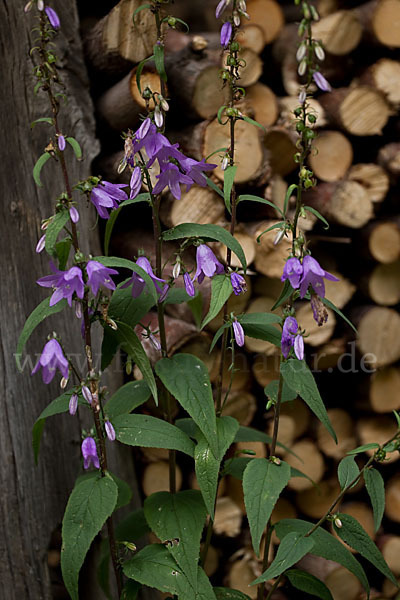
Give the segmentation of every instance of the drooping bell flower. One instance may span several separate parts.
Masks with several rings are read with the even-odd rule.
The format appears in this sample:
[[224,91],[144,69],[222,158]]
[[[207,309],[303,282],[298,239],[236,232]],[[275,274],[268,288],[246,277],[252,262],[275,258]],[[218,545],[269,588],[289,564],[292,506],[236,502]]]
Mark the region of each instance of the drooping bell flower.
[[116,436],[114,427],[113,426],[111,422],[107,419],[106,421],[105,419],[105,428],[106,434],[109,440],[111,441],[115,441]]
[[62,376],[67,379],[68,378],[69,366],[68,361],[65,357],[62,349],[59,343],[56,339],[52,339],[46,343],[44,347],[41,355],[36,365],[30,374],[32,375],[38,372],[41,367],[42,369],[42,379],[45,384],[49,384],[54,377],[57,369],[58,368]]
[[218,260],[212,250],[206,244],[202,244],[197,247],[196,256],[197,267],[193,281],[198,280],[199,284],[201,284],[205,276],[210,277],[214,276],[216,274],[220,274],[224,272],[224,267]]
[[306,294],[310,286],[311,286],[316,295],[321,298],[325,298],[325,289],[324,278],[333,281],[338,281],[338,278],[323,269],[315,259],[309,255],[304,257],[302,265],[303,272],[300,283],[300,297],[303,298]]
[[204,171],[210,171],[214,170],[218,166],[215,164],[207,163],[204,159],[197,161],[188,157],[184,157],[179,161],[185,172],[189,176],[193,181],[193,182],[202,187],[206,187],[207,183],[207,180],[205,176]]
[[82,454],[84,459],[84,469],[88,469],[91,464],[98,469],[100,468],[99,458],[98,457],[96,443],[93,437],[89,436],[83,440],[81,447]]
[[225,48],[229,45],[231,39],[232,33],[232,25],[230,21],[226,21],[222,26],[220,34],[220,42],[222,47]]
[[100,287],[105,288],[112,290],[115,290],[116,286],[110,276],[113,275],[118,275],[118,271],[106,267],[98,261],[91,260],[86,264],[86,269],[88,277],[88,281],[87,282],[94,296],[96,296]]
[[92,189],[91,193],[90,200],[95,207],[100,217],[106,219],[110,217],[107,209],[114,209],[118,208],[118,203],[127,199],[127,195],[123,190],[126,186],[126,184],[115,184],[105,181],[101,181],[97,186]]
[[217,6],[215,14],[217,19],[220,18],[221,15],[225,10],[229,4],[230,4],[231,0],[220,0],[220,1]]
[[160,173],[160,174],[156,176],[158,180],[156,185],[154,186],[153,191],[155,195],[159,194],[168,186],[173,196],[178,200],[181,198],[181,193],[180,184],[185,184],[189,186],[193,185],[193,180],[189,177],[181,172],[175,164],[169,163],[167,168]]
[[282,276],[281,281],[289,280],[289,282],[293,289],[298,289],[300,282],[301,277],[303,273],[303,268],[301,263],[298,258],[292,257],[287,260],[284,267]]
[[244,331],[242,326],[239,321],[235,318],[232,323],[234,335],[235,340],[238,346],[242,347],[244,345],[245,337]]
[[132,199],[136,198],[140,191],[142,184],[141,171],[140,167],[135,167],[133,170],[132,175],[130,181],[130,193],[129,198]]
[[45,12],[48,18],[51,25],[54,29],[59,29],[60,27],[60,20],[58,16],[58,15],[54,9],[48,6],[45,7]]
[[188,272],[185,272],[183,276],[185,288],[188,295],[192,297],[196,296],[195,295],[195,289],[192,281]]
[[66,298],[70,307],[72,306],[72,298],[75,293],[81,300],[84,294],[84,282],[83,282],[81,269],[75,266],[66,271],[61,271],[55,268],[54,264],[51,262],[51,268],[55,274],[40,278],[37,282],[41,287],[53,287],[54,291],[50,299],[49,305],[53,306],[64,298]]
[[75,415],[77,410],[78,404],[78,397],[76,393],[73,393],[70,398],[69,405],[69,413],[71,416]]
[[281,341],[281,347],[283,356],[287,358],[292,347],[294,347],[295,354],[298,359],[301,360],[304,358],[304,343],[303,338],[299,333],[298,335],[299,328],[297,320],[293,317],[289,316],[285,320],[283,327]]
[[313,74],[313,79],[318,88],[322,91],[326,92],[330,92],[332,91],[332,87],[331,86],[324,76],[319,71],[315,71]]
[[245,293],[247,290],[247,286],[245,278],[243,276],[236,272],[232,272],[230,276],[231,282],[235,295],[240,295],[241,293]]
[[[120,287],[126,288],[132,285],[132,296],[135,298],[139,297],[146,285],[145,281],[138,274],[134,272],[131,278]],[[151,265],[149,261],[146,257],[142,256],[137,259],[136,264],[140,267],[150,276],[153,281],[157,291],[158,291],[161,295],[162,291],[157,282],[165,283],[165,280],[157,277],[156,276],[153,271]]]

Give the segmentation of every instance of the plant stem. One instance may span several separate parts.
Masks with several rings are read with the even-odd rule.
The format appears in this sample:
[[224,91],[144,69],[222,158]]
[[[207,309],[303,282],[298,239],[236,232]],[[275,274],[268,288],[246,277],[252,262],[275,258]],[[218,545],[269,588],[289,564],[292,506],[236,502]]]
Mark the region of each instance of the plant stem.
[[276,580],[273,585],[268,594],[266,600],[270,600],[272,597],[273,592],[276,590],[280,582],[282,575],[280,575]]

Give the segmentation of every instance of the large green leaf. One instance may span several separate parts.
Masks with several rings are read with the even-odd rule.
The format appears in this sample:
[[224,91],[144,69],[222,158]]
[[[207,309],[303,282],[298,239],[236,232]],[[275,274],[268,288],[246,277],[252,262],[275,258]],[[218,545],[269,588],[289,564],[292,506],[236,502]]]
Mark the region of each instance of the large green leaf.
[[[41,439],[46,420],[48,417],[68,412],[70,399],[73,391],[68,391],[55,399],[44,409],[35,422],[32,431],[32,447],[33,445],[35,463],[37,463],[40,447]],[[78,396],[78,401],[79,405],[88,406],[87,402],[80,396]]]
[[153,281],[146,271],[138,265],[132,261],[123,258],[117,257],[111,257],[99,256],[92,259],[99,262],[107,267],[116,268],[125,268],[133,271],[139,275],[143,279],[147,285],[147,289],[153,297],[155,304],[158,300],[158,295]]
[[131,288],[121,288],[122,283],[114,292],[111,298],[108,310],[108,315],[114,320],[123,322],[133,327],[141,321],[141,320],[155,304],[154,297],[145,289],[140,296],[136,298],[132,298],[132,292]]
[[222,243],[233,251],[239,259],[242,265],[244,270],[246,270],[247,264],[243,249],[239,243],[230,233],[220,226],[211,224],[206,224],[184,223],[164,232],[163,235],[163,239],[167,241],[185,238],[200,238],[205,241],[218,241]]
[[295,531],[292,531],[283,538],[279,546],[275,558],[269,568],[259,577],[252,584],[258,584],[279,576],[295,564],[308,553],[312,550],[314,543],[313,539],[310,537],[307,538]]
[[364,471],[364,477],[366,488],[370,498],[373,510],[374,517],[375,531],[379,529],[383,517],[385,506],[385,494],[384,481],[380,473],[375,468],[369,468]]
[[334,528],[339,537],[366,559],[372,563],[382,574],[393,582],[397,587],[397,581],[386,562],[383,556],[375,544],[357,520],[348,514],[340,513],[338,517],[342,523],[342,527],[338,528],[334,521]]
[[50,298],[45,298],[32,312],[27,319],[19,338],[16,351],[15,357],[18,369],[22,372],[21,358],[25,345],[35,329],[44,319],[63,310],[67,305],[67,300],[63,299],[55,305],[51,307],[49,305]]
[[55,248],[58,236],[64,227],[70,219],[69,211],[65,208],[63,211],[57,212],[51,220],[46,230],[45,242],[45,246],[46,250],[49,255],[54,257],[56,254]]
[[279,347],[281,344],[281,332],[273,324],[281,323],[281,318],[277,315],[270,313],[249,313],[241,316],[238,319],[242,325],[246,335],[255,338],[270,342]]
[[218,587],[214,587],[214,592],[217,600],[250,600],[249,596],[237,590],[226,588]]
[[127,383],[117,390],[106,404],[104,410],[109,419],[112,420],[119,415],[129,413],[146,402],[150,398],[151,393],[147,384],[144,380],[140,381],[135,381]]
[[216,317],[226,302],[227,302],[233,291],[232,285],[229,276],[225,274],[216,275],[212,278],[211,285],[211,298],[209,310],[201,325],[202,330],[210,321]]
[[353,456],[347,456],[341,460],[338,466],[338,477],[340,485],[342,490],[346,487],[358,476],[360,472],[356,462],[355,461]]
[[[279,384],[279,380],[273,380],[264,388],[264,392],[267,397],[276,403],[278,398]],[[297,393],[288,386],[286,382],[283,382],[281,397],[281,403],[293,401],[297,397]]]
[[284,379],[291,389],[297,392],[326,428],[337,444],[337,438],[329,419],[327,412],[312,374],[304,360],[290,359],[281,364],[280,370]]
[[157,387],[152,368],[148,357],[134,330],[128,325],[120,321],[116,321],[117,327],[117,331],[111,330],[111,336],[115,338],[119,343],[121,347],[134,361],[138,367],[147,383],[152,394],[156,404],[158,404],[158,394]]
[[244,471],[243,480],[243,487],[246,510],[254,551],[258,557],[261,538],[275,505],[282,491],[290,480],[291,474],[291,470],[289,465],[283,461],[278,465],[264,458],[260,458],[251,460]]
[[151,544],[142,549],[129,560],[123,563],[123,571],[126,576],[145,585],[167,593],[178,594],[178,581],[186,578],[174,559],[165,546],[161,544]]
[[[311,553],[320,557],[337,562],[346,568],[358,578],[369,594],[369,586],[367,578],[362,567],[352,554],[343,544],[327,531],[321,527],[313,532],[312,537],[314,545]],[[306,534],[313,528],[314,524],[309,522],[298,519],[284,519],[275,524],[275,529],[277,536],[281,539],[291,532],[296,531],[302,535]]]
[[190,354],[178,354],[173,357],[162,359],[156,363],[155,368],[157,374],[165,386],[172,395],[191,416],[206,438],[215,457],[218,458],[218,443],[215,411],[210,380],[207,368],[201,360]]
[[200,550],[200,540],[206,517],[206,509],[200,492],[196,490],[186,490],[174,494],[167,492],[159,492],[147,497],[144,503],[144,511],[147,522],[159,539],[166,543],[166,547],[181,568],[194,590],[197,591],[198,564],[198,558]]
[[293,569],[286,572],[285,575],[289,580],[292,586],[306,593],[321,599],[322,600],[333,600],[332,594],[325,584],[317,578],[309,573],[297,569]]
[[358,335],[358,332],[356,328],[353,323],[349,320],[339,308],[335,306],[335,304],[330,301],[326,298],[322,298],[322,302],[328,307],[335,312],[352,328],[354,332]]
[[73,600],[78,600],[78,579],[80,570],[86,555],[94,538],[99,532],[108,518],[113,512],[117,502],[118,494],[118,487],[110,476],[103,477],[99,476],[82,481],[72,490],[63,519],[62,532],[61,566],[64,584]]
[[233,442],[239,426],[237,420],[229,416],[217,418],[218,443],[219,447],[219,459],[215,458],[207,441],[203,434],[199,432],[197,436],[199,442],[196,446],[194,455],[196,476],[208,513],[214,518],[214,512],[220,466],[223,457],[227,450]]
[[130,414],[123,414],[113,418],[113,425],[116,432],[116,438],[122,443],[133,446],[139,446],[171,449],[180,451],[193,457],[194,449],[194,444],[185,433],[175,426],[158,418],[146,415]]

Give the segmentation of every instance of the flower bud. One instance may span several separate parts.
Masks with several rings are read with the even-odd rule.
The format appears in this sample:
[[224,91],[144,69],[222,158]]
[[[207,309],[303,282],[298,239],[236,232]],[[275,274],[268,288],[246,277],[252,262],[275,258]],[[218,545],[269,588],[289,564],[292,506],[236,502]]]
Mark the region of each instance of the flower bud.
[[64,151],[66,146],[66,143],[65,138],[61,133],[57,138],[58,147],[60,151]]
[[75,307],[75,314],[78,319],[81,319],[82,317],[82,307],[80,302],[79,301],[75,301],[74,305]]
[[175,18],[171,16],[170,16],[167,21],[168,25],[172,28],[175,28],[176,24],[176,18]]
[[342,524],[341,520],[337,517],[334,519],[334,523],[337,528],[342,528]]
[[118,329],[118,327],[115,321],[109,317],[107,317],[107,323],[113,330],[117,331]]
[[71,206],[69,210],[70,217],[72,222],[75,223],[77,223],[78,222],[80,217],[79,214],[79,213],[75,206]]
[[299,94],[298,101],[299,99],[299,103],[303,105],[305,102],[307,97],[306,90],[304,89],[302,89]]
[[169,110],[169,105],[167,101],[160,95],[159,98],[161,108],[166,112],[170,111]]
[[63,376],[60,382],[60,387],[61,389],[65,389],[67,385],[68,381],[68,378],[64,377]]
[[306,56],[307,48],[306,44],[303,41],[299,46],[299,47],[296,54],[296,60],[299,62]]
[[154,115],[154,121],[158,128],[160,128],[162,127],[164,122],[164,118],[161,110],[158,104],[155,108]]
[[33,0],[29,0],[27,4],[25,5],[24,10],[25,13],[29,12],[31,9],[33,4]]
[[236,10],[233,14],[233,21],[235,26],[238,27],[240,26],[240,16],[238,12]]
[[44,9],[44,0],[38,0],[37,3],[37,7],[39,11],[43,11]]
[[305,74],[307,67],[307,62],[304,58],[299,64],[297,71],[298,71],[299,76],[303,76]]
[[85,399],[91,406],[93,399],[92,393],[86,385],[82,385],[82,394]]
[[133,361],[129,360],[126,362],[125,369],[127,375],[131,375],[132,371],[132,362]]
[[39,240],[37,244],[35,249],[36,253],[41,253],[45,246],[45,233]]
[[69,406],[69,414],[72,416],[76,414],[78,403],[78,397],[76,393],[73,393],[70,399]]
[[161,350],[161,345],[158,339],[150,332],[150,333],[148,337],[151,343],[156,350],[159,351]]
[[179,259],[178,259],[174,265],[172,273],[173,278],[176,279],[178,278],[181,270],[181,263]]
[[116,437],[114,428],[110,421],[106,419],[105,424],[105,428],[106,434],[108,438],[110,441],[114,441]]
[[222,161],[221,165],[221,169],[224,171],[226,170],[229,164],[229,157],[227,156],[225,156]]
[[325,53],[322,47],[318,44],[317,43],[314,47],[314,51],[317,58],[321,61],[323,61],[325,58]]
[[271,456],[269,460],[274,464],[275,464],[279,466],[281,464],[281,460],[277,457],[273,456]]
[[237,6],[238,10],[242,12],[246,12],[247,11],[246,0],[238,0]]
[[278,245],[280,243],[284,236],[285,232],[282,228],[281,230],[277,231],[279,232],[277,233],[273,243],[274,246]]

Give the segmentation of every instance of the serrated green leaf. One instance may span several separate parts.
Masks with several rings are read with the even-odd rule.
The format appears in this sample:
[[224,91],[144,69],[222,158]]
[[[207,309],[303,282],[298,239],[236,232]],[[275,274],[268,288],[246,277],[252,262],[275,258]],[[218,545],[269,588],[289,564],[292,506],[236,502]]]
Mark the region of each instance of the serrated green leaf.
[[259,577],[252,584],[259,584],[280,575],[295,564],[308,553],[313,549],[314,543],[313,539],[310,537],[306,538],[304,537],[296,531],[292,531],[282,538],[281,542],[278,548],[276,556],[269,568]]
[[250,600],[249,596],[237,590],[226,588],[218,587],[214,587],[214,592],[216,596],[217,600]]
[[322,581],[309,573],[298,569],[291,569],[284,574],[289,580],[292,586],[306,593],[321,599],[322,600],[333,600],[333,597],[330,591]]
[[397,587],[397,581],[386,562],[382,554],[358,521],[353,517],[347,514],[341,513],[337,515],[343,525],[339,529],[334,522],[334,528],[339,537],[352,548],[361,554],[364,558],[370,562],[386,577],[392,581]]
[[111,257],[99,256],[92,259],[97,261],[107,267],[124,268],[131,270],[138,274],[145,281],[149,292],[153,297],[155,303],[157,303],[158,299],[157,291],[151,278],[146,271],[134,262],[127,259],[122,258],[118,257]]
[[280,323],[282,319],[277,315],[270,313],[248,313],[238,317],[238,320],[243,327],[245,334],[250,337],[267,341],[279,347],[281,344],[281,331],[273,325]]
[[46,230],[45,241],[45,248],[47,253],[52,257],[56,256],[55,248],[58,236],[70,219],[69,210],[63,210],[55,214],[48,226]]
[[231,195],[235,177],[237,169],[237,165],[229,165],[224,172],[224,199],[225,205],[230,215],[231,213]]
[[289,387],[298,393],[298,394],[306,403],[325,427],[337,444],[337,439],[327,414],[326,409],[321,397],[313,376],[309,368],[304,360],[290,359],[281,364],[280,370],[283,377]]
[[284,282],[283,288],[279,297],[271,309],[272,311],[281,306],[284,302],[290,298],[294,291],[294,290],[290,284],[289,279]]
[[176,562],[165,546],[161,544],[150,544],[135,554],[135,556],[123,564],[123,572],[127,577],[139,582],[143,585],[154,588],[166,593],[177,594],[178,590],[178,579],[185,579],[183,572],[178,566]]
[[270,201],[264,198],[258,196],[247,194],[243,194],[245,195],[240,195],[238,198],[238,203],[244,201],[248,201],[260,203],[268,205],[274,209],[283,219],[284,215],[282,211],[277,205]]
[[284,215],[286,215],[288,207],[289,200],[294,191],[298,188],[298,185],[294,184],[291,184],[288,188],[285,195],[284,206],[283,211]]
[[167,75],[165,71],[164,56],[164,47],[162,43],[160,44],[156,43],[153,48],[154,55],[154,59],[157,72],[161,79],[165,82],[167,81]]
[[211,281],[211,298],[209,310],[201,325],[202,330],[210,321],[216,317],[233,292],[232,284],[229,276],[225,274],[220,274],[213,277]]
[[373,510],[374,518],[375,532],[379,529],[383,516],[385,508],[385,492],[384,481],[380,473],[375,468],[369,468],[364,471],[364,477],[366,488],[370,498]]
[[358,466],[354,460],[353,456],[348,456],[341,460],[338,466],[338,477],[340,485],[342,490],[346,487],[358,476],[360,472]]
[[122,209],[127,206],[145,201],[149,202],[150,196],[148,192],[144,193],[140,194],[135,198],[125,200],[120,204],[118,209],[112,210],[106,224],[104,239],[104,250],[106,257],[109,252],[109,246],[113,229],[118,216]]
[[106,521],[111,515],[117,503],[118,487],[110,476],[101,477],[99,474],[98,477],[83,481],[74,488],[69,499],[63,519],[62,530],[61,566],[64,584],[73,600],[78,600],[78,577],[82,564],[94,538],[102,528]]
[[346,453],[350,456],[354,455],[365,452],[365,451],[373,449],[379,449],[379,447],[380,447],[378,443],[369,443],[360,446]]
[[133,327],[138,324],[154,305],[154,297],[145,289],[136,299],[132,295],[132,287],[124,288],[121,287],[127,282],[122,282],[117,288],[112,295],[108,309],[108,314],[113,320],[122,322]]
[[329,224],[328,222],[317,210],[310,206],[304,206],[303,208],[314,215],[315,216],[325,224],[324,229],[329,229]]
[[116,432],[116,438],[122,443],[132,446],[138,446],[170,449],[180,451],[192,457],[194,452],[194,444],[186,434],[177,427],[167,422],[152,416],[135,414],[125,414],[117,416],[113,420],[113,425]]
[[163,239],[166,241],[170,241],[185,238],[200,238],[206,241],[218,241],[222,243],[233,251],[239,259],[242,265],[244,270],[246,270],[247,266],[246,260],[243,249],[237,240],[227,231],[222,227],[218,225],[210,224],[183,223],[173,228],[168,230],[163,233]]
[[151,397],[151,393],[147,384],[144,380],[129,382],[118,389],[104,406],[105,415],[112,421],[116,417],[120,415],[129,413],[146,402]]
[[358,332],[356,328],[350,320],[345,316],[343,312],[330,301],[326,298],[321,298],[323,304],[338,314],[353,330],[357,335],[359,333]]
[[17,366],[20,372],[22,372],[21,357],[26,344],[36,327],[46,318],[63,310],[67,305],[66,299],[63,299],[55,305],[51,307],[49,305],[50,298],[45,298],[32,312],[27,319],[19,338],[16,351],[15,358]]
[[51,157],[50,153],[46,152],[40,156],[35,165],[33,169],[33,177],[37,186],[39,187],[43,187],[40,176],[41,176],[41,171],[46,162],[47,162]]
[[207,181],[207,185],[212,189],[220,196],[223,198],[224,198],[224,194],[222,190],[208,177],[205,174],[205,177]]
[[163,358],[155,364],[155,371],[167,389],[193,419],[206,438],[215,457],[218,458],[218,443],[215,412],[210,380],[207,368],[201,360],[191,354],[178,354],[170,358]]
[[[271,400],[276,403],[278,398],[279,384],[279,380],[272,380],[264,389],[264,394]],[[286,382],[283,382],[281,398],[281,403],[290,402],[297,398],[297,393],[288,386]]]
[[279,466],[264,458],[258,458],[252,460],[247,466],[243,475],[243,483],[244,499],[254,551],[259,556],[261,538],[274,507],[282,491],[286,486],[290,479],[291,474],[290,467],[286,462],[282,461]]
[[[355,575],[369,594],[369,586],[367,578],[362,567],[349,550],[337,539],[321,527],[314,531],[311,537],[314,542],[314,546],[311,552],[314,555],[337,562],[346,568]],[[295,531],[304,536],[313,528],[314,524],[309,522],[298,519],[283,519],[274,525],[278,538],[282,539],[289,533]]]
[[82,158],[82,150],[80,145],[76,139],[72,137],[67,137],[66,140],[70,145],[72,148],[77,159],[77,160],[81,160]]
[[243,115],[242,115],[241,119],[252,125],[256,126],[266,132],[266,130],[264,126],[255,120],[250,118],[250,117]]

